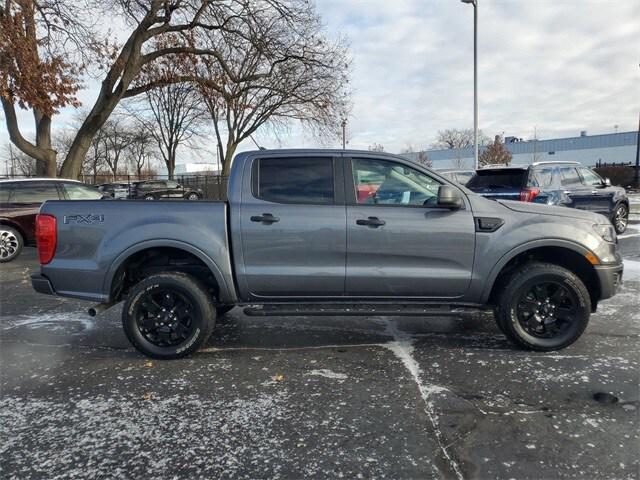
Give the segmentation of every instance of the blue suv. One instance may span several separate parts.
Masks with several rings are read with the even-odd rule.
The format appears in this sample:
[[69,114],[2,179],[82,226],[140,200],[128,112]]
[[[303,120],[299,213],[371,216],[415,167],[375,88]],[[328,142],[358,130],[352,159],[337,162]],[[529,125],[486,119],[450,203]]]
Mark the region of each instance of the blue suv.
[[537,162],[530,165],[492,166],[481,168],[466,186],[471,190],[485,197],[494,199],[513,200],[563,206],[596,212],[607,216],[611,221],[617,233],[622,233],[627,229],[629,212],[629,202],[624,188],[612,186],[610,180],[602,178],[592,170],[577,162]]

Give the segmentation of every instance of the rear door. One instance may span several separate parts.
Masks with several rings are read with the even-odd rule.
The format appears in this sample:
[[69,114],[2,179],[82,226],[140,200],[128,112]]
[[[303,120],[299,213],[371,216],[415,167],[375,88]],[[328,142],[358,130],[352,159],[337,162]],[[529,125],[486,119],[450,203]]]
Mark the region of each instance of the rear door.
[[588,188],[584,185],[576,167],[574,166],[561,166],[559,169],[561,186],[565,199],[565,205],[569,207],[585,210],[590,210],[592,201],[591,194],[591,188]]
[[[460,297],[466,293],[471,279],[475,240],[474,218],[468,205],[459,211],[435,207],[440,181],[406,163],[379,158],[354,158],[346,161],[345,168],[347,211],[347,267],[346,294],[353,297],[407,297],[452,298]],[[365,199],[359,193],[365,188],[373,193]]]
[[244,188],[240,208],[241,237],[244,274],[238,277],[246,282],[246,288],[252,297],[335,297],[344,295],[346,238],[345,226],[344,183],[342,176],[341,158],[301,156],[295,157],[254,159],[247,167],[244,174],[251,176],[251,189]]

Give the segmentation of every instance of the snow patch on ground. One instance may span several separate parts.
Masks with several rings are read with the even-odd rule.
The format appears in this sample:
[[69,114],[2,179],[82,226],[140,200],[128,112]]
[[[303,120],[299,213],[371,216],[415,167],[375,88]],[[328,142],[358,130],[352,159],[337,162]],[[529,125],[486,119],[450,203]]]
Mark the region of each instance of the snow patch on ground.
[[328,369],[318,369],[316,370],[312,370],[306,375],[319,376],[332,379],[344,380],[348,378],[347,374],[334,372]]
[[45,329],[49,332],[56,333],[68,332],[70,330],[74,333],[87,332],[93,330],[95,326],[94,320],[84,312],[64,312],[62,313],[42,313],[35,315],[22,315],[13,317],[7,316],[2,316],[2,324],[0,327],[3,330],[10,330],[18,328],[24,328],[32,330]]
[[624,267],[623,280],[625,281],[629,280],[630,281],[640,281],[640,261],[632,260],[628,259],[624,259]]
[[[283,451],[283,435],[277,433],[290,414],[287,404],[288,395],[284,390],[274,394],[263,394],[253,397],[232,400],[196,395],[164,395],[151,392],[146,399],[132,395],[114,397],[99,395],[87,397],[60,398],[55,400],[13,396],[0,399],[0,464],[19,478],[86,478],[88,473],[92,478],[136,478],[165,479],[167,465],[181,465],[184,478],[235,478],[246,472],[247,464],[263,467],[266,477],[278,478],[281,466],[276,460]],[[218,431],[227,432],[222,437],[211,434]]]

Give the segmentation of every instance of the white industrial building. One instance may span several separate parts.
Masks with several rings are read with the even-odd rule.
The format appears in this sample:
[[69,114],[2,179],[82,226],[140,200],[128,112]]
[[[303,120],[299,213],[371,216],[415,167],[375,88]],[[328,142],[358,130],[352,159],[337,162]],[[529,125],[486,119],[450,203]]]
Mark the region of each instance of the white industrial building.
[[[512,137],[505,137],[505,146],[513,155],[512,164],[527,164],[537,161],[576,161],[588,166],[595,166],[600,163],[613,164],[621,164],[635,163],[638,133],[637,131],[595,135],[589,135],[585,132],[581,132],[580,136],[567,138],[543,140],[529,140],[525,141]],[[473,168],[473,147],[461,149],[429,150],[424,152],[432,163],[434,168]],[[402,154],[417,162],[418,152]],[[480,146],[480,152],[487,146]]]

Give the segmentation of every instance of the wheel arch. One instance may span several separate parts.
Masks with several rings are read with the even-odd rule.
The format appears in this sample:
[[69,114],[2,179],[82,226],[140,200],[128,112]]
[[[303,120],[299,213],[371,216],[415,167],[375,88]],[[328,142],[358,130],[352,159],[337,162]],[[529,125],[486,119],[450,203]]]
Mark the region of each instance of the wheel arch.
[[[155,253],[164,254],[174,258],[178,256],[182,258],[191,258],[206,268],[214,280],[218,299],[222,302],[231,303],[235,302],[235,294],[226,281],[221,269],[217,263],[203,251],[187,243],[173,240],[152,240],[133,245],[116,257],[107,271],[103,285],[103,290],[111,300],[118,300],[122,293],[122,287],[125,280],[126,269],[134,262],[141,259],[146,255]],[[164,270],[179,270],[179,268],[169,266]]]
[[16,230],[22,237],[25,244],[29,241],[29,239],[24,230],[18,223],[14,222],[9,219],[4,218],[0,218],[0,225],[4,225],[8,227],[10,227]]
[[593,265],[587,260],[586,255],[592,253],[586,248],[573,242],[562,240],[556,240],[552,242],[543,241],[530,242],[515,248],[503,256],[493,268],[483,291],[482,298],[482,303],[495,304],[495,299],[502,286],[501,282],[507,278],[519,265],[532,260],[546,262],[561,266],[569,270],[578,276],[585,285],[591,297],[592,309],[596,308],[600,295],[600,285],[596,271]]

